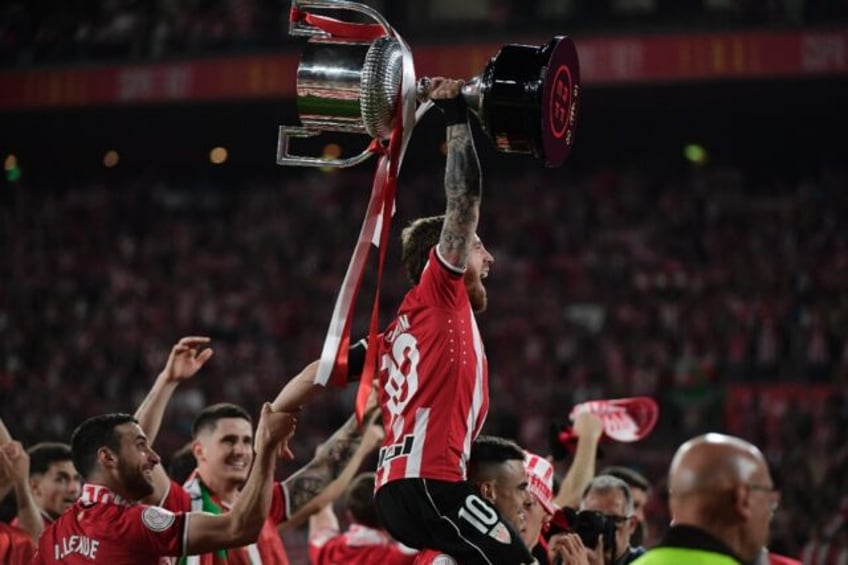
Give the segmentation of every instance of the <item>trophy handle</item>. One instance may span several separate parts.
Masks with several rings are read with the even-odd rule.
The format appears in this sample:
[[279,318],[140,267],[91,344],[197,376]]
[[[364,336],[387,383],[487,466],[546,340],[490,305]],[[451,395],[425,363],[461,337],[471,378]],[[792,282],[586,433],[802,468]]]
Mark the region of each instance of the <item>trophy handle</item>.
[[316,157],[293,155],[289,153],[289,138],[294,137],[304,138],[315,136],[323,132],[301,127],[280,126],[279,131],[277,151],[277,165],[285,165],[342,168],[352,167],[366,161],[374,153],[367,148],[361,154],[345,159],[327,159]]
[[[369,17],[382,27],[387,34],[393,33],[391,26],[380,13],[367,5],[352,1],[338,0],[292,0],[292,9],[315,8],[329,10],[344,10],[356,12]],[[290,21],[289,34],[293,36],[299,36],[325,38],[330,38],[331,34],[314,26],[301,21]]]

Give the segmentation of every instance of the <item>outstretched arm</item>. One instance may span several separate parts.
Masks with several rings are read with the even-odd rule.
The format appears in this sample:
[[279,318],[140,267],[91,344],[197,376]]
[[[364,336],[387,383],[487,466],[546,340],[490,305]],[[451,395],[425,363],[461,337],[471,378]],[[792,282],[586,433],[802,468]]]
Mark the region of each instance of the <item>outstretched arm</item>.
[[[9,431],[0,417],[0,445],[3,445],[12,441],[14,441]],[[10,492],[13,487],[10,481],[0,480],[0,501]]]
[[307,365],[298,375],[289,380],[274,400],[272,404],[273,410],[278,411],[296,412],[302,409],[303,405],[311,399],[319,394],[325,387],[314,382],[318,367],[320,361],[316,360]]
[[235,504],[230,512],[218,515],[195,512],[191,514],[187,531],[185,553],[189,555],[207,553],[221,549],[248,545],[256,541],[270,509],[272,494],[272,487],[276,461],[276,451],[288,452],[287,444],[294,432],[295,420],[291,414],[274,412],[270,409],[270,404],[264,403],[255,438],[256,454],[248,479]]
[[579,508],[583,492],[594,477],[597,457],[598,442],[603,432],[603,424],[599,417],[588,412],[577,415],[574,424],[574,431],[578,438],[577,445],[573,460],[554,500],[557,505],[572,508]]
[[[135,416],[152,445],[159,431],[166,407],[178,385],[183,381],[192,377],[211,357],[213,353],[212,349],[204,348],[210,341],[208,337],[183,337],[172,349],[165,366],[156,379],[153,386],[136,411]],[[157,465],[154,470],[154,493],[145,500],[154,503],[159,503],[167,491],[170,481],[162,465]]]
[[[283,482],[290,508],[289,519],[297,518],[302,521],[301,516],[310,510],[315,511],[321,505],[320,498],[318,507],[306,507],[327,488],[331,483],[339,477],[357,453],[362,443],[366,426],[358,426],[355,414],[352,415],[329,439],[319,446],[312,460]],[[368,416],[365,421],[373,421],[372,417]],[[373,394],[370,404],[374,404]],[[365,454],[359,453],[364,458]],[[366,414],[370,413],[366,408]]]
[[43,530],[43,520],[31,492],[29,485],[30,459],[28,454],[18,441],[10,441],[0,444],[0,478],[5,478],[14,490],[17,503],[17,514],[20,527],[28,533],[36,545]]
[[432,82],[434,87],[430,94],[430,98],[445,116],[447,123],[447,155],[445,177],[446,211],[445,218],[438,249],[442,258],[455,267],[463,269],[477,229],[482,189],[479,161],[473,143],[472,133],[467,120],[467,109],[461,95],[462,81],[434,78]]
[[[334,520],[335,515],[332,509],[333,502],[342,496],[357,474],[365,459],[381,445],[385,434],[381,425],[374,422],[379,412],[375,409],[364,425],[364,431],[361,442],[339,475],[328,485],[281,524],[281,529],[287,529],[299,527],[308,517],[310,533],[316,529],[323,529],[332,525],[328,522],[330,514]],[[315,456],[317,460],[323,446],[319,446]],[[325,511],[329,507],[329,514]]]

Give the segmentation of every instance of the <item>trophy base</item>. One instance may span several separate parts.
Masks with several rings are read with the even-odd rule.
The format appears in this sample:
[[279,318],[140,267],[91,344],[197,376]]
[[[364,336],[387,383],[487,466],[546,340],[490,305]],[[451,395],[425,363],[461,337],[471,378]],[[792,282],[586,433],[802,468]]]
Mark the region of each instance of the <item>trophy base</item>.
[[542,160],[547,167],[559,167],[567,157],[573,144],[577,118],[579,90],[579,67],[576,49],[569,37],[561,36],[540,47],[512,44],[504,46],[490,61],[480,78],[480,117],[482,126],[499,151],[516,153],[531,154]]

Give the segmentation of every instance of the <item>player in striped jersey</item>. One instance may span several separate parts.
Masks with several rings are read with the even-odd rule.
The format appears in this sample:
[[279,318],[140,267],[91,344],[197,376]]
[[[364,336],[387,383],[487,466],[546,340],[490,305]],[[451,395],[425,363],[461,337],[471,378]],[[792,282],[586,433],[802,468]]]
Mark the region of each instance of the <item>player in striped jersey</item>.
[[[462,81],[434,77],[430,97],[445,116],[447,127],[447,159],[445,177],[446,210],[444,215],[417,219],[402,232],[402,260],[413,285],[400,305],[397,317],[378,338],[377,369],[379,373],[379,398],[386,437],[378,460],[376,500],[381,521],[394,537],[409,547],[437,549],[464,563],[532,563],[532,558],[517,532],[501,518],[494,506],[481,498],[467,477],[470,448],[483,426],[488,408],[488,365],[474,314],[486,309],[487,297],[484,281],[494,261],[476,233],[482,192],[480,171],[466,109],[461,93]],[[275,410],[296,410],[325,387],[314,382],[317,360],[288,383],[273,404]],[[354,376],[364,354],[358,344],[350,351],[350,377]]]
[[467,467],[472,443],[484,425],[488,407],[488,365],[474,314],[486,309],[487,297],[483,282],[494,260],[476,233],[481,199],[481,176],[460,81],[438,78],[433,80],[430,98],[443,113],[447,124],[447,159],[445,176],[446,214],[414,221],[402,234],[402,259],[414,287],[406,294],[395,319],[380,337],[378,357],[380,403],[386,436],[378,461],[376,499],[380,520],[394,537],[409,547],[437,549],[463,563],[529,563],[533,561],[520,536],[468,480]]

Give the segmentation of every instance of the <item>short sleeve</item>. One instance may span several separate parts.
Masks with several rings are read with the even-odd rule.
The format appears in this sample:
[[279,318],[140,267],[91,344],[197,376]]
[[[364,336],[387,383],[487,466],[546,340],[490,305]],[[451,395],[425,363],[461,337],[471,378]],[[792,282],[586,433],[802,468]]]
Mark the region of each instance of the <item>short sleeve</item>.
[[175,512],[156,506],[137,505],[130,508],[122,514],[116,529],[122,534],[119,539],[129,548],[139,553],[167,556],[180,556],[184,554],[185,540],[188,519],[188,515],[183,512]]
[[428,261],[423,269],[419,283],[416,287],[415,291],[420,301],[431,306],[453,309],[467,302],[467,293],[463,279],[465,270],[454,267],[441,257],[438,251],[438,245],[431,249]]

